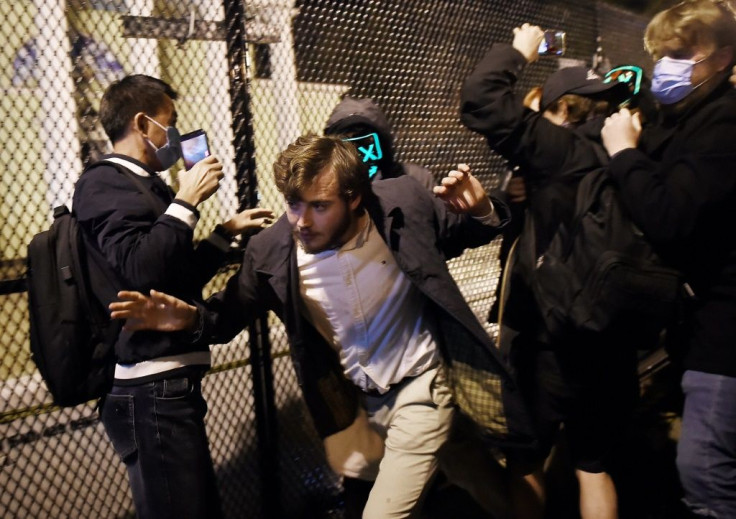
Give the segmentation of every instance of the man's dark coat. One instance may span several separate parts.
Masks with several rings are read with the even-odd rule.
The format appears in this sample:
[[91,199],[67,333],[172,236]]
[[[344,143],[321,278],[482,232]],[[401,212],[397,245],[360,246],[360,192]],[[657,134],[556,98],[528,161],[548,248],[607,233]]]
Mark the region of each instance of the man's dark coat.
[[[393,253],[399,266],[412,282],[429,300],[428,308],[437,324],[438,337],[456,402],[460,408],[495,439],[525,441],[524,413],[515,386],[493,342],[471,310],[448,271],[445,260],[460,255],[466,247],[476,247],[488,243],[508,220],[508,211],[504,203],[493,200],[502,225],[495,227],[484,225],[470,217],[452,214],[420,184],[407,176],[375,182],[372,187],[374,195],[363,201],[378,231]],[[226,289],[208,300],[204,314],[203,339],[211,343],[226,343],[245,326],[250,315],[265,309],[274,311],[285,324],[294,366],[307,403],[319,433],[323,438],[352,424],[358,405],[358,389],[345,377],[337,355],[299,310],[301,306],[295,244],[287,218],[283,216],[273,226],[250,240],[239,272],[229,280]]]

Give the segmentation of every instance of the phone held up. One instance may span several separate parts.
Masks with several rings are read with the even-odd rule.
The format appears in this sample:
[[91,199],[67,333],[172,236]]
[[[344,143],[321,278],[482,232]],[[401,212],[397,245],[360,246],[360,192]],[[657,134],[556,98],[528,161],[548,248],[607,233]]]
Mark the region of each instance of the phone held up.
[[544,38],[540,44],[538,50],[539,56],[560,56],[564,55],[566,48],[566,32],[559,30],[544,30]]
[[182,134],[181,139],[182,154],[186,170],[190,169],[198,162],[210,155],[210,151],[206,134],[204,130],[199,129],[183,135]]

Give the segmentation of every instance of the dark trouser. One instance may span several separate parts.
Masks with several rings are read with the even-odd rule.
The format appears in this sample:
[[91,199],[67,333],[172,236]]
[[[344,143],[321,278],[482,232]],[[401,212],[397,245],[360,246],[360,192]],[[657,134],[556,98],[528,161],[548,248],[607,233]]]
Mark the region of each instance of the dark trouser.
[[579,333],[565,340],[558,340],[553,348],[534,341],[505,327],[502,331],[502,350],[509,352],[510,362],[516,371],[518,383],[532,414],[539,443],[539,449],[510,450],[507,454],[510,460],[523,469],[541,467],[559,437],[560,425],[564,424],[574,467],[585,472],[594,473],[608,472],[608,465],[617,445],[623,438],[638,397],[636,351],[622,339],[612,335]]
[[207,406],[202,396],[200,376],[184,376],[131,386],[113,386],[101,409],[101,419],[116,451],[126,465],[137,515],[140,519],[189,518],[218,518],[222,516],[212,461],[209,450],[204,422]]
[[373,481],[367,481],[354,478],[345,477],[343,480],[343,496],[345,504],[345,515],[346,519],[361,519],[363,514],[364,509],[374,483]]
[[696,517],[736,518],[736,406],[733,399],[736,394],[736,378],[689,370],[684,373],[682,385],[685,396],[685,402],[680,440],[678,445],[677,464],[685,495],[685,503]]

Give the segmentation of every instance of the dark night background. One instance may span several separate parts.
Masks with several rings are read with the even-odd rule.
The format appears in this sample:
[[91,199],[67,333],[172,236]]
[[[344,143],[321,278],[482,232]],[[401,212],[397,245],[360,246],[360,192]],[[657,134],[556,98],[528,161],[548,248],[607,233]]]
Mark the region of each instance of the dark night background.
[[[679,0],[603,0],[606,2],[637,13],[647,15],[653,15],[662,10],[679,3]],[[729,3],[734,4],[733,0]]]

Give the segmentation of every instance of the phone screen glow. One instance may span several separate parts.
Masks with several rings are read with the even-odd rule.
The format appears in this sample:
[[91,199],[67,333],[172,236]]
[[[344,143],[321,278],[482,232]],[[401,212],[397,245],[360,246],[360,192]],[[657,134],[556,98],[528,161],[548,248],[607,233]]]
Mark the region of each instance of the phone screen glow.
[[538,52],[541,55],[555,55],[559,56],[564,54],[565,50],[565,31],[559,31],[547,30],[544,34],[544,38],[539,45]]
[[192,138],[181,141],[183,160],[187,170],[191,169],[196,163],[210,155],[206,135],[203,133]]

